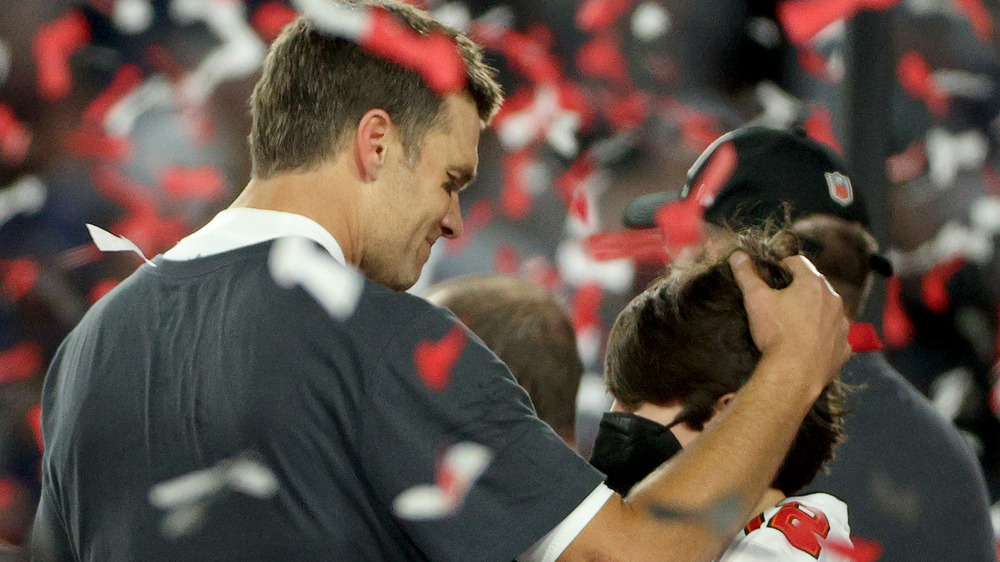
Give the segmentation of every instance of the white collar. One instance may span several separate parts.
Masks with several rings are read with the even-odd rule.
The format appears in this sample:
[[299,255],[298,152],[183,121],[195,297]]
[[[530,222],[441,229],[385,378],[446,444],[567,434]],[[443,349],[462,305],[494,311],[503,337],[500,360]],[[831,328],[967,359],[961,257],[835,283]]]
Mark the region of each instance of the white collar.
[[278,238],[290,236],[300,236],[314,241],[324,247],[336,261],[346,266],[346,260],[340,245],[329,232],[313,220],[298,214],[271,210],[248,208],[230,208],[219,213],[205,226],[183,239],[163,255],[164,260],[183,261],[214,255]]

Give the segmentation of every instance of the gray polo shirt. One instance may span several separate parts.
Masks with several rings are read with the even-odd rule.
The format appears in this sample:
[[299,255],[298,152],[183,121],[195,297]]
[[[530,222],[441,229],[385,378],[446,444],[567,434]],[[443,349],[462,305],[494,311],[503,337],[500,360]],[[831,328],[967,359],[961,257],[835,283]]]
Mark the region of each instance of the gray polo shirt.
[[[62,559],[95,560],[205,559],[210,560],[512,560],[553,529],[598,488],[603,478],[534,415],[529,399],[500,360],[469,332],[444,389],[428,388],[415,369],[414,354],[419,344],[441,340],[458,322],[450,313],[413,296],[366,281],[355,313],[342,321],[332,317],[303,289],[277,287],[267,269],[270,241],[185,261],[155,258],[156,268],[146,264],[95,305],[62,344],[50,368],[43,395],[43,491],[37,521],[36,545],[43,541]],[[248,451],[277,477],[277,494],[265,500],[234,492],[213,495],[196,530],[172,539],[161,533],[164,513],[149,504],[148,493],[155,484],[217,463]],[[465,440],[485,445],[495,455],[456,513],[440,519],[414,521],[397,518],[392,509],[394,498],[411,487],[434,482],[437,462],[448,445]]]

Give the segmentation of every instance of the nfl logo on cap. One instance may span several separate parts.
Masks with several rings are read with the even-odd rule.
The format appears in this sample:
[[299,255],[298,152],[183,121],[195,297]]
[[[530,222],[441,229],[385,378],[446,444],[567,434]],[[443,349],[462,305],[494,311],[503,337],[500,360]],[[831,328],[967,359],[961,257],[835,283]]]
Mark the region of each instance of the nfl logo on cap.
[[824,174],[829,189],[829,193],[832,199],[839,204],[846,207],[854,201],[853,189],[849,178],[839,172],[827,172]]

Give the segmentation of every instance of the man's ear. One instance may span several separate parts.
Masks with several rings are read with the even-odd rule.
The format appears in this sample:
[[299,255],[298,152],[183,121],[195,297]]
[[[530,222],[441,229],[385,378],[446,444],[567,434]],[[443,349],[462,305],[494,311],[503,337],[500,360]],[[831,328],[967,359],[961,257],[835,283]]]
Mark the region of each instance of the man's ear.
[[394,127],[392,120],[385,110],[376,108],[366,112],[359,122],[356,130],[355,141],[355,157],[359,171],[364,181],[372,181],[377,180],[386,160],[390,136]]
[[731,402],[734,398],[736,393],[734,392],[730,392],[720,397],[717,401],[714,408],[714,413],[717,414],[724,410]]

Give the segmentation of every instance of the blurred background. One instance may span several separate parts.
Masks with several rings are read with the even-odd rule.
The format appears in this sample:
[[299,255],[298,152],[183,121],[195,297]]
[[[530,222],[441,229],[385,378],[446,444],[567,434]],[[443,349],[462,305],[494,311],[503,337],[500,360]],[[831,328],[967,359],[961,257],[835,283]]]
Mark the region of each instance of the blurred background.
[[[882,332],[891,362],[960,429],[983,463],[994,505],[994,528],[1000,537],[1000,392],[998,381],[1000,269],[996,245],[1000,231],[1000,67],[998,63],[1000,0],[533,0],[448,2],[429,0],[417,3],[487,45],[487,59],[499,68],[508,101],[481,143],[479,179],[463,198],[466,236],[437,244],[415,293],[432,283],[467,273],[521,274],[556,291],[573,317],[587,373],[581,386],[577,437],[581,454],[588,455],[601,412],[609,406],[600,377],[603,340],[616,314],[671,258],[639,234],[623,232],[620,213],[631,197],[652,191],[679,190],[698,154],[727,130],[751,123],[780,127],[798,126],[846,155],[873,217],[875,234],[895,265],[896,275],[877,289],[866,315]],[[84,226],[90,222],[133,241],[149,257],[164,251],[229,204],[249,178],[249,96],[268,44],[297,13],[289,2],[252,0],[97,0],[78,2],[2,0],[0,22],[0,540],[21,545],[32,519],[39,487],[38,399],[48,360],[88,307],[143,262],[133,253],[100,254]],[[602,232],[610,242],[596,255],[587,240]]]

